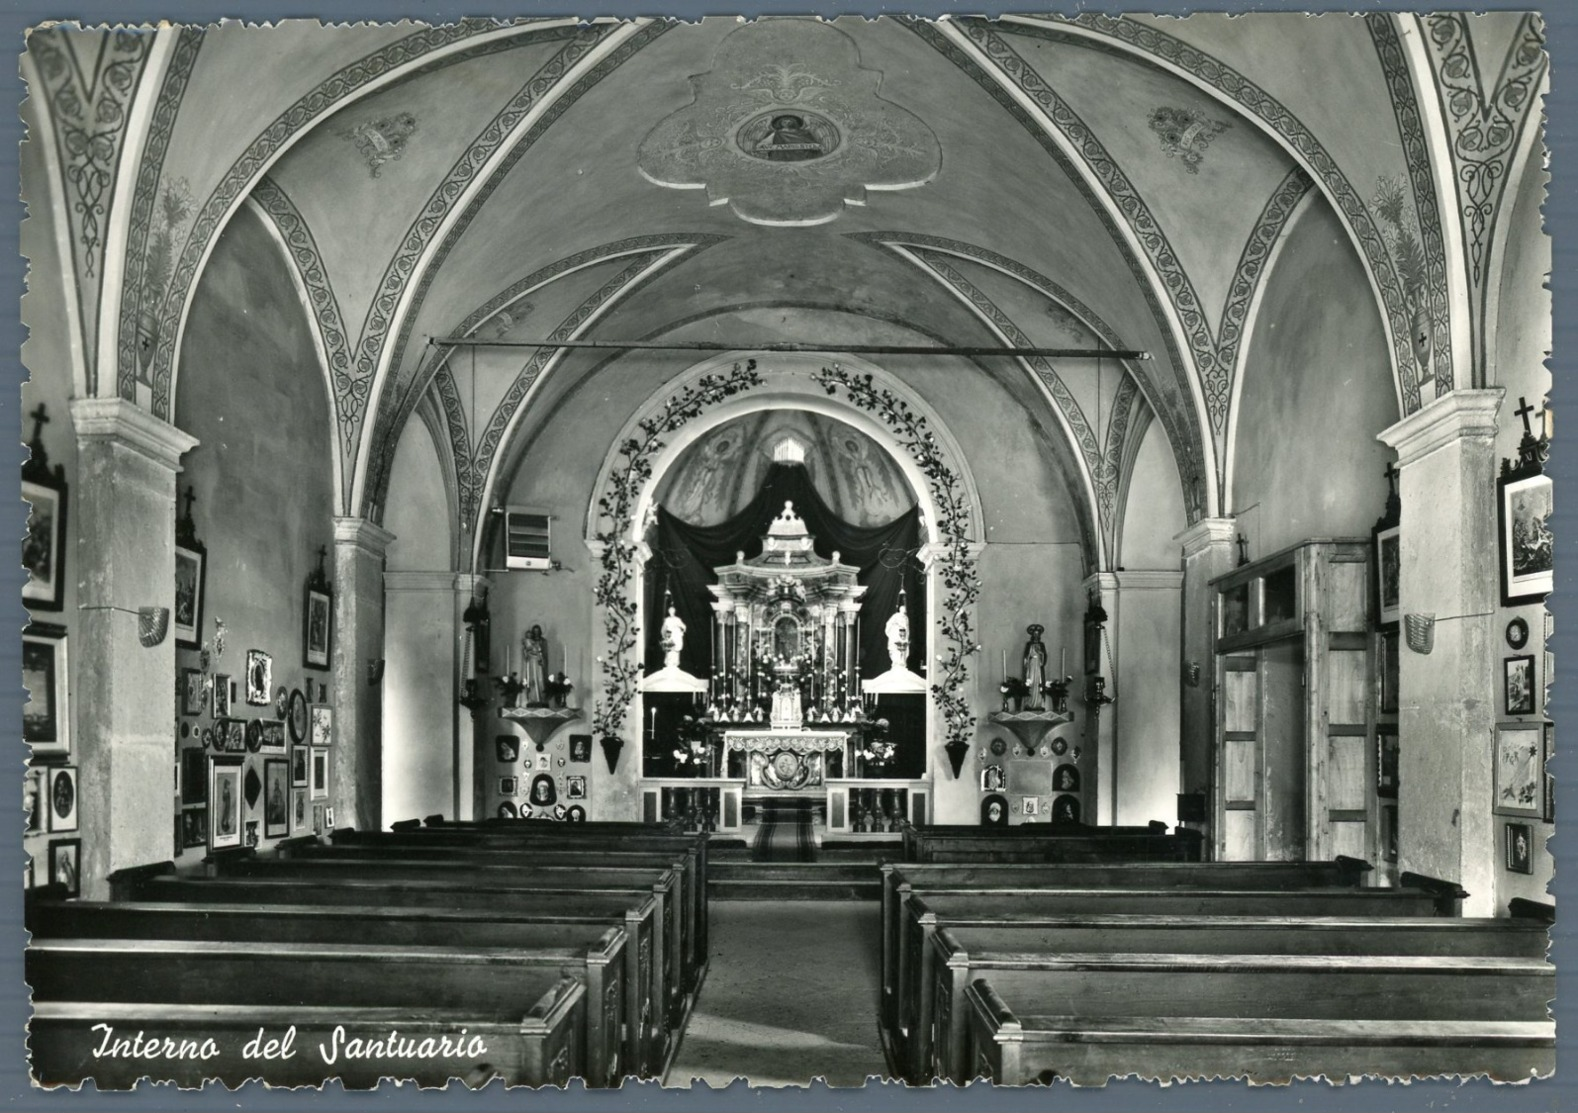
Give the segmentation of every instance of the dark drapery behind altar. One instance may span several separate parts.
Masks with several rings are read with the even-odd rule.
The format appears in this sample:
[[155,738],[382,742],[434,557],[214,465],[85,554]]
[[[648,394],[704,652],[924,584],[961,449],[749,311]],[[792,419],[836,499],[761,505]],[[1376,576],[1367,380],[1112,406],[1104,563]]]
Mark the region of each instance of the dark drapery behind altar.
[[646,567],[644,611],[644,658],[648,672],[662,665],[661,630],[665,590],[672,593],[672,604],[687,627],[679,665],[699,678],[711,676],[712,607],[708,586],[716,581],[712,568],[733,563],[741,550],[747,559],[759,555],[770,522],[790,500],[812,536],[817,554],[828,559],[837,551],[843,563],[859,568],[858,581],[867,587],[860,614],[860,676],[873,677],[890,668],[884,625],[895,610],[901,587],[905,590],[912,639],[909,668],[927,676],[925,656],[927,621],[923,571],[917,555],[921,542],[919,510],[915,507],[886,524],[867,528],[853,526],[836,516],[817,492],[803,464],[774,464],[755,497],[739,514],[714,526],[692,526],[659,507],[652,556]]

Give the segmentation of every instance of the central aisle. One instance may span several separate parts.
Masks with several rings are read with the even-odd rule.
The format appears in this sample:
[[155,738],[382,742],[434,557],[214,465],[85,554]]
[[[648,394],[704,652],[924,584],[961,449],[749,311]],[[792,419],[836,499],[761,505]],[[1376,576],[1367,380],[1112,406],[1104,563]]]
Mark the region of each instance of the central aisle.
[[880,904],[872,901],[713,901],[710,916],[710,969],[665,1084],[688,1087],[696,1077],[721,1088],[741,1075],[757,1086],[805,1085],[818,1076],[835,1086],[859,1086],[871,1075],[886,1076],[877,1020],[880,985]]

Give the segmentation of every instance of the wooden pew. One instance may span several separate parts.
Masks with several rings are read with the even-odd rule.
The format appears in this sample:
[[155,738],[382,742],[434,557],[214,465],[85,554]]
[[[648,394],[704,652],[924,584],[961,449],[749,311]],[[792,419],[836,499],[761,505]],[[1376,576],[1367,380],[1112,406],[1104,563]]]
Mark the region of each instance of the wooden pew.
[[[36,1072],[45,1082],[74,1082],[93,1076],[101,1086],[130,1084],[143,1074],[193,1082],[216,1075],[232,1086],[253,1076],[286,1085],[340,1075],[353,1085],[372,1085],[381,1073],[413,1078],[426,1085],[442,1085],[452,1073],[503,1074],[509,1084],[563,1084],[577,1074],[602,1085],[616,1083],[625,932],[615,926],[590,948],[562,947],[537,949],[370,945],[363,943],[275,943],[262,948],[256,941],[71,939],[36,939],[26,951],[24,968],[36,1002],[57,1006],[35,1016],[30,1032]],[[181,1022],[206,1018],[208,1034],[229,1053],[218,1060],[96,1058],[89,1052],[103,1036],[91,1026],[101,1022],[107,1002],[127,1007],[112,1012],[121,1023],[156,1038],[203,1028]],[[486,1033],[486,1068],[460,1054],[440,1056],[438,1061],[387,1055],[365,1062],[327,1061],[317,1053],[320,1041],[332,1047],[337,1025],[347,1037],[384,1040],[393,1028],[407,1034]],[[261,1025],[282,1038],[291,1023],[296,1025],[299,1055],[292,1059],[248,1062],[235,1059]]]
[[[980,962],[1006,956],[1100,953],[1124,954],[1408,956],[1544,959],[1544,928],[1539,923],[1498,918],[1407,917],[1393,918],[1210,915],[1205,917],[1126,914],[1051,916],[1033,914],[1020,907],[985,915],[978,907],[960,907],[956,914],[939,918],[922,897],[911,897],[910,909],[921,928],[919,957],[909,959],[899,999],[900,1033],[907,1033],[908,1077],[922,1079],[933,1060],[931,1033],[940,985],[936,965],[942,952],[934,936],[947,931],[950,947]],[[964,982],[955,980],[948,1008],[954,1017],[962,1016]],[[1223,899],[1224,912],[1232,908],[1234,896]],[[897,1047],[901,1041],[897,1034],[890,1042]]]
[[1143,827],[1060,827],[1048,824],[1003,828],[987,828],[958,825],[935,826],[904,831],[905,860],[946,863],[1083,862],[1146,862],[1169,861],[1198,862],[1202,859],[1203,835],[1185,827],[1169,833],[1159,825]]
[[539,882],[492,882],[486,890],[458,875],[440,880],[410,878],[371,870],[354,877],[318,877],[262,876],[200,877],[176,874],[171,863],[120,871],[110,877],[112,896],[116,901],[150,901],[343,905],[383,905],[393,907],[505,912],[548,918],[569,914],[622,915],[650,900],[653,998],[664,1005],[659,1011],[669,1051],[693,1000],[679,984],[683,960],[674,904],[666,899],[672,891],[673,876],[655,878],[650,884],[582,883],[558,874],[558,888]]
[[624,1030],[624,1041],[608,1059],[614,1069],[644,1077],[660,1077],[665,1064],[660,998],[655,996],[651,950],[654,910],[650,896],[641,910],[615,909],[609,914],[533,918],[521,913],[387,907],[256,904],[27,901],[26,926],[35,939],[149,939],[231,941],[252,940],[276,943],[332,943],[353,940],[375,945],[501,948],[586,947],[606,934],[611,924],[621,923],[627,937],[623,952],[623,1015],[612,1031]]
[[[693,907],[692,921],[697,930],[693,933],[692,965],[704,975],[709,951],[708,878],[708,838],[703,835],[675,835],[644,825],[608,832],[599,829],[582,835],[580,824],[568,829],[563,823],[527,822],[504,826],[448,826],[416,828],[387,832],[363,832],[352,829],[337,829],[331,837],[333,848],[388,847],[432,848],[443,847],[530,848],[534,858],[549,853],[600,853],[609,864],[634,864],[650,860],[645,856],[669,851],[681,858]],[[322,847],[316,839],[307,838],[279,844],[280,856],[292,856],[303,848]]]
[[[1341,857],[1329,862],[1102,863],[1022,864],[954,864],[886,863],[882,864],[882,922],[883,1018],[892,1020],[902,942],[901,904],[910,891],[925,888],[960,889],[1167,889],[1184,887],[1222,889],[1242,888],[1262,891],[1314,887],[1357,887],[1370,866],[1361,860]],[[1111,908],[1106,911],[1147,911],[1143,908]],[[1103,911],[1098,907],[1086,906],[1086,911]]]
[[1554,1022],[1547,1020],[1466,1020],[1449,1017],[1393,1018],[1215,1017],[1073,1016],[1014,1012],[986,979],[979,979],[965,990],[968,1031],[965,1073],[1004,1085],[1024,1085],[1066,1078],[1083,1085],[1103,1085],[1110,1076],[1136,1072],[1145,1079],[1203,1079],[1243,1076],[1260,1083],[1286,1083],[1296,1078],[1374,1075],[1390,1078],[1486,1072],[1500,1081],[1550,1076],[1555,1066]]

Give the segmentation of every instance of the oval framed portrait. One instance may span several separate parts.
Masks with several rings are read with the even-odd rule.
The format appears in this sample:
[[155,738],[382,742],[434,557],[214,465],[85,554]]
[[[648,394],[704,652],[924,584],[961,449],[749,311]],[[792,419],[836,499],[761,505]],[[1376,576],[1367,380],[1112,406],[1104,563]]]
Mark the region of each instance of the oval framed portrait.
[[567,810],[565,819],[569,822],[582,823],[586,821],[586,816],[584,808],[580,804],[570,805]]
[[285,717],[287,721],[292,741],[298,743],[305,741],[307,736],[308,718],[308,710],[306,697],[300,689],[294,689],[290,693]]
[[500,818],[513,819],[518,817],[518,812],[515,804],[511,801],[505,800],[498,805],[497,814]]
[[992,754],[999,757],[1004,755],[1007,750],[1007,744],[1005,740],[1001,738],[993,738],[990,744],[990,750]]
[[261,721],[257,720],[251,720],[246,723],[245,730],[245,744],[248,752],[258,752],[261,748],[263,737],[263,731]]
[[1051,753],[1056,756],[1061,756],[1067,752],[1068,744],[1066,740],[1060,737],[1053,739],[1050,745]]
[[1509,647],[1515,650],[1523,649],[1529,638],[1528,624],[1522,616],[1511,619],[1505,628],[1505,639]]

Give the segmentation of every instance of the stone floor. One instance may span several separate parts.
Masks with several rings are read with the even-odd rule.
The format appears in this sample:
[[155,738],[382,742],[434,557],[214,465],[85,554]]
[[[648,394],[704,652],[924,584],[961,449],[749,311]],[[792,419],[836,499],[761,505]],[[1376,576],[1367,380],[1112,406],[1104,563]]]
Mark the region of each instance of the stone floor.
[[685,1087],[698,1078],[719,1088],[742,1076],[755,1086],[804,1086],[819,1076],[833,1086],[860,1086],[869,1075],[886,1075],[877,1022],[880,986],[879,905],[872,902],[715,902],[711,908],[709,972],[665,1085]]

